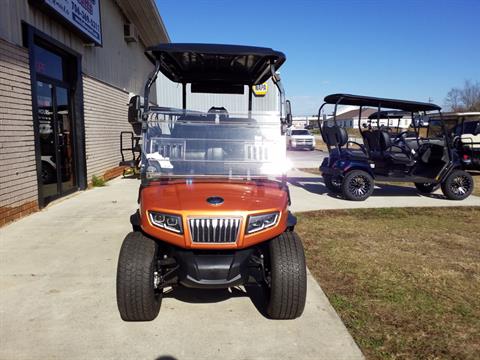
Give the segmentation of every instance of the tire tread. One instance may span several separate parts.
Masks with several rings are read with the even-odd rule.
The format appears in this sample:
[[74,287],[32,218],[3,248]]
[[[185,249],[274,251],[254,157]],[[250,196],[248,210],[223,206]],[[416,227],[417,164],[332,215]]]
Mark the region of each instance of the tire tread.
[[161,304],[161,297],[155,298],[153,287],[153,263],[158,246],[155,241],[146,237],[140,232],[131,232],[126,237],[122,245],[119,257],[117,272],[117,304],[122,319],[126,321],[149,321],[155,319],[158,314]]
[[306,296],[306,272],[305,257],[302,243],[297,234],[293,232],[285,232],[270,242],[270,252],[272,276],[272,284],[270,297],[267,312],[270,317],[276,319],[293,319],[299,317],[303,312],[305,306]]

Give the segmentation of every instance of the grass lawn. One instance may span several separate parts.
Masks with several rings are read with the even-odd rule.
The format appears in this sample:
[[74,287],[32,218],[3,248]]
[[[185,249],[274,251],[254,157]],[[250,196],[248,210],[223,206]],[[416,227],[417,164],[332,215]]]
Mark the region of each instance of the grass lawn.
[[325,292],[367,358],[374,359],[479,359],[480,348],[480,208],[466,208],[366,209],[310,212],[298,214],[297,230],[304,242],[309,268]]

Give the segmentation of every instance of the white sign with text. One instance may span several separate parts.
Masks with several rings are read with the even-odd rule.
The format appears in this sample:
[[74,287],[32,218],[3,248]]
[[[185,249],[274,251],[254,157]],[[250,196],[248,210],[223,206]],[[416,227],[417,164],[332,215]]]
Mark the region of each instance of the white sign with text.
[[100,11],[100,0],[45,0],[45,4],[60,15],[68,22],[83,33],[88,36],[91,40],[100,45],[102,44],[101,22]]

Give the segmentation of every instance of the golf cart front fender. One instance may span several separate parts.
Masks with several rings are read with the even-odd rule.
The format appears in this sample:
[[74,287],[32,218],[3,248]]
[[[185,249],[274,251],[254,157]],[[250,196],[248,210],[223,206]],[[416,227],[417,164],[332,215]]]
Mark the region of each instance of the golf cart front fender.
[[369,163],[358,161],[352,160],[354,161],[347,161],[347,163],[343,168],[344,175],[345,173],[355,170],[361,170],[366,172],[372,176],[373,177],[374,177],[374,173],[372,168]]
[[332,162],[325,158],[320,168],[320,172],[323,174],[330,175],[336,177],[341,177],[345,176],[349,172],[355,170],[360,170],[364,171],[368,173],[373,177],[374,175],[373,170],[369,163],[362,161],[338,159],[333,159],[336,160]]

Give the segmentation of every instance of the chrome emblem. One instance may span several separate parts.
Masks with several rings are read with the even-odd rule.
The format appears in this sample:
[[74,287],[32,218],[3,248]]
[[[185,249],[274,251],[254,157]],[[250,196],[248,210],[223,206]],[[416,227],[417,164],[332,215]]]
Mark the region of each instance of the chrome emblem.
[[216,196],[211,196],[213,197],[209,197],[205,200],[210,204],[216,206],[220,205],[224,203],[224,199],[222,197]]

